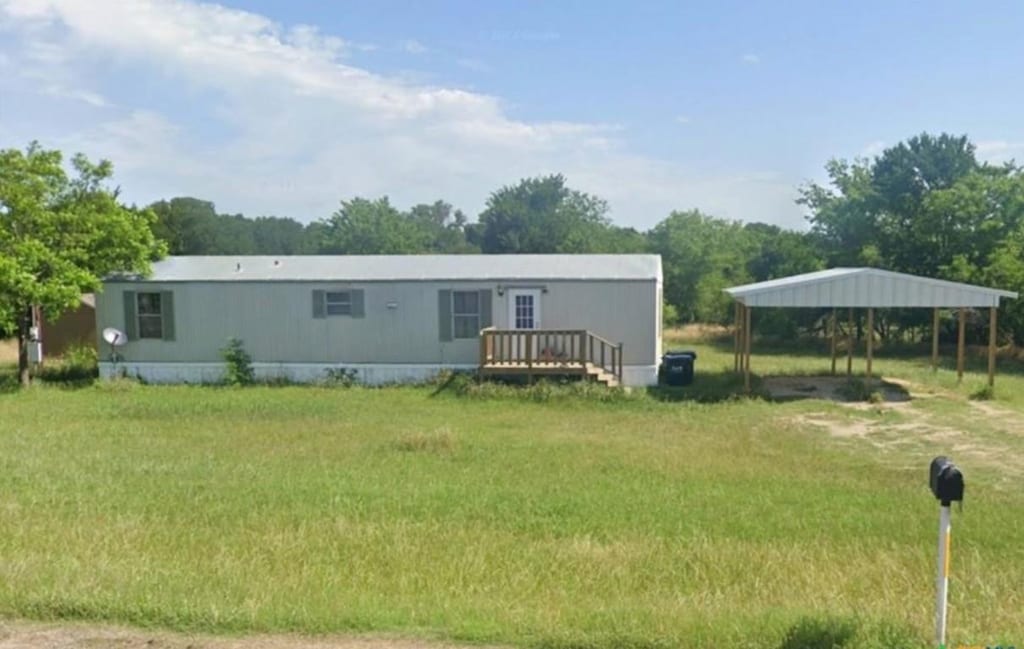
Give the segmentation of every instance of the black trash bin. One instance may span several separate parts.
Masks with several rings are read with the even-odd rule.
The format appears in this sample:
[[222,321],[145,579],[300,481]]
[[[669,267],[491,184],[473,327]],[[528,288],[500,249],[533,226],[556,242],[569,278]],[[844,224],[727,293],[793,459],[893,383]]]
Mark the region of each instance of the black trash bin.
[[659,368],[659,382],[671,386],[682,386],[689,385],[693,382],[695,361],[697,356],[696,352],[690,351],[670,351],[663,355],[661,364]]

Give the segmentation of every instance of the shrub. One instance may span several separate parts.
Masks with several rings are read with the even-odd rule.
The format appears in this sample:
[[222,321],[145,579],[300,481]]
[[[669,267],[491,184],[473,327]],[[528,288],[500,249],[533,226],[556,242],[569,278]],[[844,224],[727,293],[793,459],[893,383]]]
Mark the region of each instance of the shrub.
[[322,382],[323,385],[334,387],[340,387],[347,388],[352,387],[358,383],[358,370],[352,368],[338,367],[336,368],[326,368],[324,371],[325,376]]
[[995,399],[995,392],[993,387],[987,385],[971,393],[969,397],[972,400],[985,401]]
[[232,337],[228,341],[226,346],[221,349],[221,354],[226,364],[224,382],[229,385],[239,386],[244,385],[251,385],[255,380],[251,357],[245,349],[242,340]]
[[96,348],[86,345],[77,345],[71,347],[66,351],[58,364],[44,367],[39,376],[44,381],[66,382],[85,381],[98,378],[98,356]]
[[822,617],[824,618],[805,617],[789,628],[778,649],[911,649],[926,646],[911,629],[887,622],[870,622],[858,618]]
[[778,649],[840,649],[847,646],[857,632],[857,625],[853,620],[836,618],[802,618],[788,630]]
[[664,328],[670,328],[680,324],[680,316],[677,308],[672,304],[667,302],[663,302],[662,319]]
[[846,401],[855,402],[861,402],[870,400],[872,393],[864,380],[857,378],[850,378],[848,381],[836,389],[836,394]]

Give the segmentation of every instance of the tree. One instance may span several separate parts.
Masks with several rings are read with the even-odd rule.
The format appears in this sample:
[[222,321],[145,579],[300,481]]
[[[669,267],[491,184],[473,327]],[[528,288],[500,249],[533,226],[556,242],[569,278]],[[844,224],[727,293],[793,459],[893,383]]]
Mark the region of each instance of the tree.
[[326,221],[326,226],[321,233],[320,252],[328,254],[415,254],[428,252],[430,248],[430,236],[415,220],[404,215],[391,205],[386,196],[374,201],[356,197],[349,201],[342,201],[341,208]]
[[607,218],[608,205],[602,199],[568,188],[564,176],[553,175],[544,177],[525,179],[514,186],[505,186],[490,195],[476,231],[482,251],[486,253],[567,253],[600,252],[606,243],[610,224]]
[[214,203],[190,197],[175,197],[168,201],[159,201],[149,206],[156,215],[157,219],[153,229],[156,236],[167,244],[169,255],[189,255],[206,254],[211,242],[215,237],[213,222],[217,217]]
[[[871,265],[898,271],[953,280],[983,283],[1002,276],[1004,282],[1014,282],[1018,276],[1012,265],[1014,238],[1024,219],[1024,186],[1020,169],[1013,165],[993,166],[977,163],[973,146],[965,136],[922,134],[889,148],[872,160],[860,160],[853,163],[834,160],[827,164],[830,188],[812,184],[802,188],[800,202],[809,208],[812,233],[831,265]],[[920,310],[879,314],[878,323],[885,330],[893,320],[904,329],[926,324],[929,316]],[[1020,285],[1004,283],[1000,285],[1016,290]],[[999,273],[992,270],[998,261]]]
[[303,254],[311,251],[304,226],[295,219],[270,216],[261,216],[249,222],[256,254],[269,255],[292,255]]
[[752,280],[746,266],[758,247],[756,238],[738,222],[715,218],[695,210],[675,212],[650,231],[648,238],[651,251],[662,256],[665,300],[675,307],[682,321],[727,322],[730,318],[728,310],[730,299],[722,290],[730,286],[745,283]]
[[420,204],[412,207],[406,215],[411,220],[421,229],[429,241],[428,245],[431,252],[442,254],[478,253],[480,248],[468,242],[466,237],[467,219],[465,214],[459,209],[454,209],[451,204],[440,199],[431,204]]
[[800,188],[800,196],[797,201],[810,210],[809,220],[812,234],[825,254],[829,266],[879,265],[878,250],[880,239],[877,202],[871,176],[871,169],[868,161],[861,160],[851,163],[841,160],[830,160],[825,166],[831,188],[812,183]]
[[118,272],[147,273],[150,261],[162,255],[165,249],[152,234],[155,216],[151,211],[125,207],[117,202],[117,192],[104,186],[113,171],[110,161],[93,163],[79,153],[72,158],[73,177],[69,178],[62,166],[62,154],[58,151],[47,151],[34,142],[24,152],[16,149],[0,150],[0,323],[0,328],[17,331],[19,354],[19,380],[24,386],[29,383],[28,346],[34,308],[38,306],[50,318],[79,303],[81,293],[99,290],[103,276]]

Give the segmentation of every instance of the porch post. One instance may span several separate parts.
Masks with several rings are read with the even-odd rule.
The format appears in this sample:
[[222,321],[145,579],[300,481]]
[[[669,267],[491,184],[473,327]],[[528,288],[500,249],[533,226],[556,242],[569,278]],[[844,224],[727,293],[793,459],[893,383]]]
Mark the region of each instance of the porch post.
[[957,377],[958,383],[962,382],[964,371],[965,324],[966,316],[966,308],[960,306],[958,318],[957,364]]
[[933,308],[932,337],[931,367],[933,371],[937,371],[939,344],[939,307]]
[[994,382],[996,363],[997,324],[997,314],[998,306],[991,306],[990,311],[989,336],[988,361],[988,386],[994,389]]

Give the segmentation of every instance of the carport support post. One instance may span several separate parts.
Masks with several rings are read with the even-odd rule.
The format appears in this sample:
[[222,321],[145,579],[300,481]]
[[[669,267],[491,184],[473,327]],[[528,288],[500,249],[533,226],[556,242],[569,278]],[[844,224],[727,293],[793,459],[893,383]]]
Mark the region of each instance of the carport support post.
[[866,352],[866,368],[867,380],[869,383],[872,379],[872,368],[873,360],[874,312],[873,307],[869,307],[867,314],[867,329]]
[[831,363],[831,375],[835,376],[836,372],[837,330],[837,311],[833,307],[830,320],[830,341]]
[[746,393],[750,393],[750,365],[751,343],[751,309],[745,305],[744,308],[744,317],[745,321],[744,326],[745,331],[744,342],[744,388]]
[[960,306],[958,317],[957,361],[957,377],[958,383],[962,382],[964,370],[965,323],[966,319],[966,308]]
[[740,369],[741,332],[741,322],[742,324],[741,311],[742,305],[738,301],[735,303],[734,326],[733,336],[734,340],[734,372],[738,373]]
[[989,344],[988,351],[988,386],[994,389],[994,382],[996,363],[997,325],[997,314],[998,306],[992,306],[990,309]]
[[937,371],[939,344],[939,308],[933,308],[932,337],[931,367],[933,371]]
[[852,364],[854,344],[854,321],[853,308],[849,308],[848,313],[847,351],[847,377],[852,376]]

